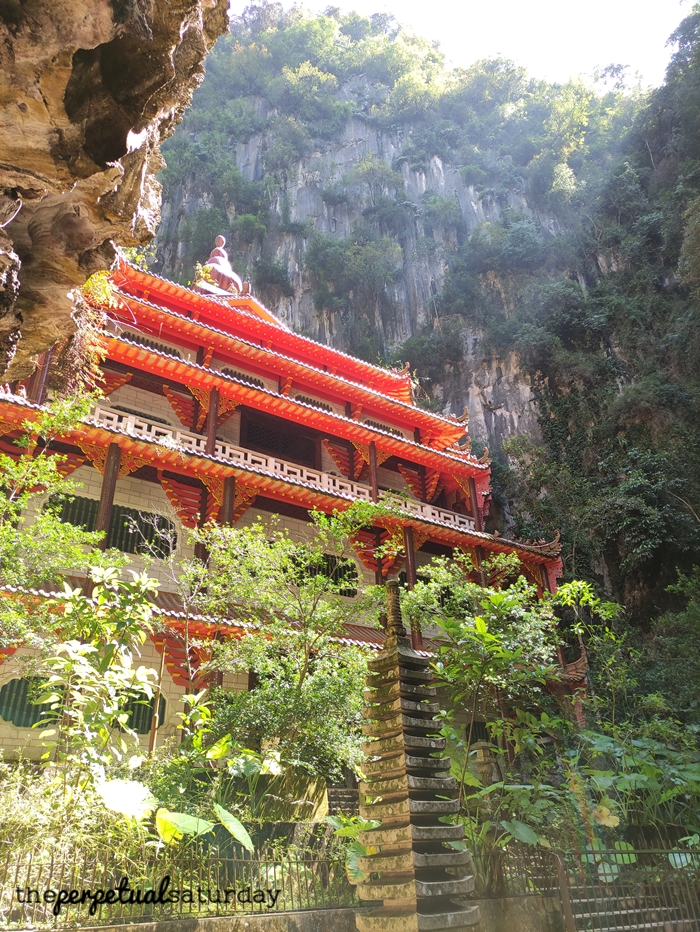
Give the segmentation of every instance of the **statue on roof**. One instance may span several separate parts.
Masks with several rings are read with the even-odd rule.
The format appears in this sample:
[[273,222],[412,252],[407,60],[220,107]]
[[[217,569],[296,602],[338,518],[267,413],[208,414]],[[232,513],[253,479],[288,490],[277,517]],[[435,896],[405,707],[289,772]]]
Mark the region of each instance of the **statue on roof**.
[[232,268],[225,247],[226,241],[224,236],[218,235],[215,241],[215,246],[210,255],[208,260],[199,271],[194,287],[198,290],[210,293],[223,292],[237,296],[244,293],[244,285],[241,279]]

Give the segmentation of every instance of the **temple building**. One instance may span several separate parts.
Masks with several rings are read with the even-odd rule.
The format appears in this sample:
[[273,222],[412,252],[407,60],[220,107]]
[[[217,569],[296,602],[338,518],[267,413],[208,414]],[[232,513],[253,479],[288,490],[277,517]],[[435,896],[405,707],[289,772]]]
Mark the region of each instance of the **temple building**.
[[[53,442],[50,449],[67,457],[62,469],[82,484],[81,492],[64,506],[63,520],[106,532],[105,545],[130,553],[135,568],[143,564],[138,552],[144,537],[157,535],[157,528],[172,529],[171,543],[188,557],[186,530],[210,521],[241,525],[276,514],[295,537],[306,533],[311,509],[330,513],[360,499],[376,502],[397,492],[404,496],[401,540],[390,557],[378,558],[375,550],[397,529],[380,525],[364,530],[353,542],[358,573],[371,583],[399,577],[412,587],[422,565],[438,554],[451,555],[455,547],[469,554],[476,569],[490,553],[516,553],[525,576],[541,590],[554,590],[561,567],[557,544],[524,544],[485,532],[490,495],[490,462],[471,453],[465,417],[445,417],[416,406],[408,364],[400,371],[375,366],[292,331],[262,305],[232,270],[220,236],[198,282],[191,288],[169,282],[119,259],[110,275],[114,293],[105,311],[103,397],[80,429]],[[163,734],[173,733],[178,698],[188,686],[178,632],[179,607],[170,579],[156,568],[162,587],[158,602],[173,628],[173,636],[157,635],[147,647],[142,662],[165,663]],[[35,746],[29,726],[36,718],[10,649],[0,654],[0,747]],[[30,379],[0,397],[0,450],[16,456],[20,425],[47,397],[48,353]],[[347,640],[380,649],[383,638],[380,630],[349,624]],[[224,687],[247,688],[247,682],[224,677]],[[201,618],[198,631],[205,636],[214,627]],[[148,737],[148,710],[143,707],[144,743]],[[423,649],[419,632],[414,632],[414,648]]]

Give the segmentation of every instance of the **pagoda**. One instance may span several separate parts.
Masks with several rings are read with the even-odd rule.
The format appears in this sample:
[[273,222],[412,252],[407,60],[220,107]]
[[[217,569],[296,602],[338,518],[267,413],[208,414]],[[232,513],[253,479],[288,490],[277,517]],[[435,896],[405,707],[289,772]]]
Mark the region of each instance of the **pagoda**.
[[[102,397],[82,426],[54,440],[48,450],[64,456],[62,470],[82,482],[81,494],[65,505],[63,519],[106,534],[103,543],[133,554],[134,565],[140,565],[135,535],[125,530],[125,517],[152,516],[144,531],[159,521],[172,528],[183,557],[188,555],[185,530],[213,521],[228,525],[277,514],[293,536],[302,536],[312,509],[328,513],[346,508],[359,499],[374,503],[400,495],[399,517],[380,518],[353,539],[359,574],[376,583],[404,572],[407,586],[414,587],[421,564],[457,549],[470,556],[476,580],[486,581],[481,566],[489,554],[517,554],[523,574],[541,591],[554,590],[561,567],[557,545],[519,543],[484,531],[490,496],[490,460],[471,453],[465,417],[443,416],[416,406],[408,364],[401,371],[370,364],[293,331],[260,303],[232,269],[220,237],[193,288],[173,283],[118,258],[109,276],[113,292],[102,308]],[[47,352],[30,378],[0,393],[0,450],[14,456],[23,455],[14,443],[24,422],[46,403],[52,351]],[[154,648],[168,654],[167,667],[175,684],[183,685],[177,644],[165,637]],[[348,639],[380,649],[383,638],[373,629],[354,626]],[[178,604],[163,575],[160,602],[177,626]],[[202,618],[198,636],[214,632],[216,626]],[[420,632],[414,631],[413,647],[423,649]]]
[[401,620],[398,582],[387,581],[388,620],[385,646],[376,658],[369,662],[363,730],[369,739],[362,747],[367,758],[365,782],[360,784],[360,812],[368,827],[358,838],[369,853],[358,860],[366,878],[357,886],[360,899],[382,905],[356,914],[357,932],[458,932],[479,922],[479,908],[463,901],[474,889],[470,855],[464,844],[464,826],[456,822],[449,824],[439,820],[456,816],[459,811],[455,779],[450,776],[450,758],[433,756],[445,751],[446,739],[440,735],[443,723],[437,719],[439,710],[428,659],[413,650]]

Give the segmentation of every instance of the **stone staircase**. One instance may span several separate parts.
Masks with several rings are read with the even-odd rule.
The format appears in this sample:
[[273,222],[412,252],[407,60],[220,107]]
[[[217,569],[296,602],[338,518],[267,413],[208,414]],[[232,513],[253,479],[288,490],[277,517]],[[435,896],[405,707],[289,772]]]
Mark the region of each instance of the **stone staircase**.
[[327,791],[328,795],[328,800],[329,814],[334,815],[340,813],[348,815],[359,813],[359,802],[358,791],[356,788],[336,787],[329,787]]

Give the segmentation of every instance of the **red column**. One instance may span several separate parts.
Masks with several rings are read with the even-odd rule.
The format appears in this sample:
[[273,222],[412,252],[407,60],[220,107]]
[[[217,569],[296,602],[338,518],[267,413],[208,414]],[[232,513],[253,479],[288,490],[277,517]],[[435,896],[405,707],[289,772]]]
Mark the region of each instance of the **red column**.
[[[206,522],[207,504],[208,495],[207,490],[204,486],[201,491],[200,506],[199,528],[203,528]],[[207,563],[208,559],[208,555],[206,547],[202,542],[195,543],[194,553],[195,557],[203,563]]]
[[474,518],[476,531],[482,532],[483,528],[480,511],[478,507],[475,481],[473,477],[469,477],[469,485],[471,505],[472,517]]
[[[382,570],[382,558],[378,553],[376,557],[377,567],[375,574],[375,585],[384,585],[384,580]],[[375,529],[375,547],[379,548],[381,544],[381,532],[377,529]]]
[[379,499],[378,472],[376,444],[372,440],[369,445],[369,467],[372,501],[376,503]]
[[207,455],[214,455],[216,443],[216,434],[219,410],[219,390],[215,386],[210,392],[208,413],[207,418],[207,438],[205,451]]
[[233,517],[234,513],[235,491],[235,476],[231,475],[226,477],[223,482],[222,504],[220,514],[220,523],[225,526],[232,526],[234,522]]

